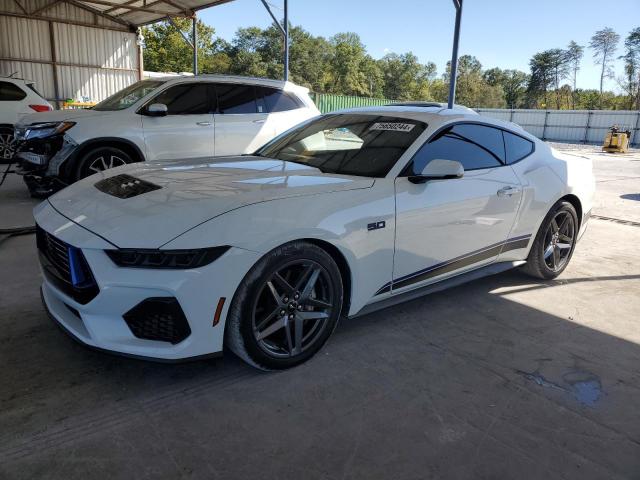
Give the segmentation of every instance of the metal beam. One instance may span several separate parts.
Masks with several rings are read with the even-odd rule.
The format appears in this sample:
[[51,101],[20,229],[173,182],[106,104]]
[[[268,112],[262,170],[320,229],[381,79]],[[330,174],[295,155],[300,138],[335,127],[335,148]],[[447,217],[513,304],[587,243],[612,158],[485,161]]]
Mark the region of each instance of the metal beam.
[[82,0],[82,2],[87,3],[112,7],[119,7],[123,9],[133,11],[137,11],[154,14],[165,16],[174,15],[179,15],[182,11],[171,11],[154,9],[147,7],[141,7],[129,5],[119,4],[115,2],[103,0]]
[[105,30],[110,30],[114,31],[131,33],[133,31],[130,24],[126,23],[123,21],[118,22],[125,26],[125,28],[112,26],[98,25],[91,23],[69,20],[43,16],[33,16],[21,14],[4,12],[0,12],[0,17],[3,16],[28,19],[34,19],[47,21],[51,21],[55,23],[80,26]]
[[284,0],[284,76],[284,82],[288,81],[289,71],[289,32],[288,9],[288,0]]
[[86,11],[88,11],[94,14],[111,21],[117,23],[124,25],[132,29],[133,25],[125,20],[109,15],[108,15],[101,11],[95,8],[91,7],[79,2],[78,0],[64,0],[68,3]]
[[193,74],[198,76],[198,56],[197,33],[197,17],[194,15],[192,19],[192,30],[193,52]]
[[29,13],[22,5],[18,0],[14,0],[14,2],[20,9],[25,15],[28,15]]
[[36,16],[45,11],[49,9],[62,2],[64,0],[54,0],[49,3],[44,5],[37,9],[29,13],[29,15]]
[[[179,11],[174,14],[177,16],[182,12],[186,16],[191,17],[194,12],[172,1],[168,0],[160,0],[143,5],[146,7],[152,7],[157,4],[162,3],[166,4],[175,8]],[[110,15],[115,11],[122,9],[126,9],[127,6],[136,3],[141,0],[130,0],[128,1],[118,5],[120,6],[110,8],[104,11],[105,14]]]
[[455,98],[457,77],[458,53],[460,30],[462,12],[463,0],[453,0],[454,6],[456,9],[456,15],[452,55],[450,67],[450,84],[448,100],[448,108],[452,109],[455,103]]
[[267,0],[261,0],[265,8],[275,23],[282,33],[284,35],[286,35],[285,29],[284,29],[280,23],[280,22],[275,16],[272,11],[270,5],[265,1]]
[[194,45],[184,33],[178,25],[176,24],[171,16],[167,16],[167,19],[171,25],[175,28],[189,46],[189,47],[193,49]]

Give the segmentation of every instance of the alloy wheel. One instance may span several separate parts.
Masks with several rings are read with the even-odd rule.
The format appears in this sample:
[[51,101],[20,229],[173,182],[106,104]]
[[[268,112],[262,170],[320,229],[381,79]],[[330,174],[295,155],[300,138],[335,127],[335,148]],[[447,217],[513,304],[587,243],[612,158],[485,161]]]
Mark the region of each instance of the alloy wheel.
[[126,164],[125,160],[121,158],[116,155],[109,155],[107,156],[100,156],[94,159],[89,165],[88,170],[94,172],[100,172],[109,169],[124,165]]
[[253,307],[252,322],[253,335],[259,347],[270,356],[280,358],[295,357],[310,348],[325,332],[334,309],[335,293],[327,270],[318,263],[310,260],[295,260],[276,270],[261,287]]
[[7,160],[11,159],[15,152],[15,136],[11,133],[0,133],[0,159]]
[[553,218],[550,223],[546,233],[544,243],[545,247],[543,255],[546,266],[554,272],[561,270],[567,263],[571,253],[575,240],[575,222],[572,214],[567,211],[559,211]]

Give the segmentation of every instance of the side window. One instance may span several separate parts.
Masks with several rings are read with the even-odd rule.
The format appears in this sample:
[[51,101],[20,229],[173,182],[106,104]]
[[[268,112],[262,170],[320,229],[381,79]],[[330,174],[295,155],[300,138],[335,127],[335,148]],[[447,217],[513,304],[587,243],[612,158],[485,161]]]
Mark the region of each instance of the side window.
[[166,105],[168,109],[168,115],[184,115],[205,114],[210,113],[208,90],[206,84],[194,84],[182,84],[171,87],[161,93],[149,103],[161,103]]
[[267,112],[280,112],[292,110],[299,108],[301,105],[287,93],[280,90],[266,87],[258,87],[262,94],[262,96],[266,105]]
[[505,148],[506,158],[508,164],[514,163],[524,158],[533,152],[534,146],[532,142],[519,136],[503,130]]
[[428,143],[422,146],[413,159],[413,169],[415,174],[420,173],[429,162],[435,159],[454,160],[460,162],[466,171],[503,166],[504,162],[504,147],[501,130],[480,125],[466,124],[459,124],[444,129]]
[[0,82],[0,101],[18,101],[24,99],[27,95],[24,91],[17,86],[12,83],[6,82]]
[[216,87],[218,103],[218,112],[222,114],[249,114],[258,112],[256,103],[255,88],[249,85],[225,84],[218,84]]

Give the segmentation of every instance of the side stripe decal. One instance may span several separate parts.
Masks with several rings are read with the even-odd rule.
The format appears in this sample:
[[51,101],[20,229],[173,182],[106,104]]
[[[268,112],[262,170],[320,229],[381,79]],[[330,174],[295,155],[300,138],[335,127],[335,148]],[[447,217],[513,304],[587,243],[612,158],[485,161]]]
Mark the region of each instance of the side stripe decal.
[[450,260],[431,266],[427,268],[398,278],[386,284],[377,291],[375,295],[377,295],[391,291],[391,287],[400,288],[432,278],[473,264],[498,255],[504,252],[516,249],[525,248],[528,244],[531,235],[524,235],[512,238],[460,256]]

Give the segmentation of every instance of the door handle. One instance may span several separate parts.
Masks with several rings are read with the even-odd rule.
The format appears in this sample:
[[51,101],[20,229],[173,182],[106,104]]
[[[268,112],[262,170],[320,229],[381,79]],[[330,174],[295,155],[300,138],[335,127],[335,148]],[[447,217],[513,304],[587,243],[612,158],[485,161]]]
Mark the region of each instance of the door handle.
[[196,125],[201,126],[210,126],[213,124],[210,122],[196,122]]
[[509,186],[505,186],[497,191],[497,196],[502,197],[511,197],[511,196],[520,192],[520,189],[515,187]]
[[254,120],[253,123],[262,124],[266,122],[266,120],[264,119],[260,119],[262,120]]

